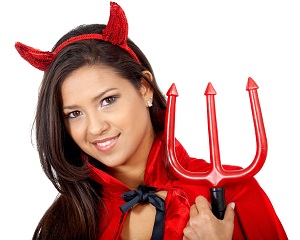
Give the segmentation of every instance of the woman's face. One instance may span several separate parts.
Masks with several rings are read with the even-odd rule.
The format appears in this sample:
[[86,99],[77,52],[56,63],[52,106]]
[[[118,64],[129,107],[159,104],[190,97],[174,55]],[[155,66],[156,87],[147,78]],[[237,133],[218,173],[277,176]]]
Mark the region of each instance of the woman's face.
[[153,94],[152,90],[146,81],[142,80],[142,86],[139,91],[127,80],[121,77],[109,67],[96,66],[85,66],[75,71],[64,80],[62,87],[63,113],[65,117],[65,123],[67,130],[72,138],[84,152],[101,162],[109,168],[123,167],[134,167],[141,161],[146,161],[150,149],[154,138],[154,133],[147,105],[147,100],[151,100]]

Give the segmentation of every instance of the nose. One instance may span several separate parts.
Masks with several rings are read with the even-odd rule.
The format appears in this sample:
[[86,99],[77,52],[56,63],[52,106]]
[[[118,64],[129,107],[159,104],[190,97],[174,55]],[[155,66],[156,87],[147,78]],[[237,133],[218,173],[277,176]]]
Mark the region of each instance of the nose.
[[107,121],[105,120],[105,116],[100,115],[99,113],[94,113],[96,114],[90,114],[88,117],[87,125],[88,133],[94,135],[100,135],[107,130],[107,129],[109,125]]

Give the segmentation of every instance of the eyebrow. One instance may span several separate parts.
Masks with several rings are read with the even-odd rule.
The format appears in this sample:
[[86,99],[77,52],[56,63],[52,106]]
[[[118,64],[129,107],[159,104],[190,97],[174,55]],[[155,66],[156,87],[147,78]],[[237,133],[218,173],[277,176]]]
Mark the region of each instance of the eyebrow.
[[[113,90],[115,90],[118,88],[109,88],[104,91],[100,93],[94,97],[92,98],[92,102],[94,102],[98,100],[100,98],[101,98],[107,93]],[[78,105],[71,105],[69,106],[63,106],[62,110],[63,108],[63,110],[67,109],[71,109],[78,108]]]

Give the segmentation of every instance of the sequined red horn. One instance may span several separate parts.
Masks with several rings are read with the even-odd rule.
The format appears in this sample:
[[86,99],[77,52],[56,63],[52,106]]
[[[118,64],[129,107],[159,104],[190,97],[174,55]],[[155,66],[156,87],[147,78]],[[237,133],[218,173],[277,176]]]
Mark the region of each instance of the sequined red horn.
[[111,2],[110,5],[110,17],[108,23],[106,27],[102,32],[103,40],[119,46],[125,50],[139,63],[140,63],[139,59],[138,58],[131,48],[127,45],[128,35],[128,24],[126,16],[123,10],[117,3]]
[[118,46],[122,48],[128,52],[136,62],[140,63],[139,59],[131,48],[127,45],[128,35],[128,25],[125,13],[120,6],[116,3],[110,1],[110,17],[108,23],[106,27],[102,32],[102,34],[85,34],[73,37],[67,40],[61,44],[52,52],[44,52],[25,45],[19,42],[16,43],[15,46],[20,55],[33,66],[40,70],[45,71],[55,57],[63,48],[72,43],[88,39],[96,39],[105,41]]
[[18,52],[21,56],[24,59],[28,62],[33,66],[38,69],[42,71],[45,71],[48,67],[49,65],[52,61],[54,57],[54,54],[51,52],[44,52],[37,49],[35,49],[19,42],[18,41],[15,45],[16,48]]
[[106,27],[102,32],[103,38],[103,40],[109,42],[113,44],[118,45],[126,44],[127,40],[128,32],[128,25],[126,17],[124,12],[117,3],[111,2],[110,5],[110,15],[108,23]]

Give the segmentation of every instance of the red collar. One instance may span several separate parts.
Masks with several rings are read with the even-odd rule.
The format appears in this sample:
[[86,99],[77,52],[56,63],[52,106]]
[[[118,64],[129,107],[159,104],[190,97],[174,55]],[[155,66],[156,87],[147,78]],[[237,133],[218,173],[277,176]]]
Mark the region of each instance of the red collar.
[[[167,189],[171,185],[172,181],[168,176],[164,160],[164,150],[163,143],[161,139],[161,135],[158,135],[155,139],[149,154],[145,171],[144,178],[144,185],[155,187],[159,190],[160,189]],[[117,179],[103,171],[91,165],[90,166],[92,179],[101,184],[103,197],[106,197],[112,199],[116,198],[120,198],[123,193],[131,190],[123,183]],[[187,167],[188,163],[188,154],[182,146],[177,140],[175,145],[177,157],[179,161],[183,167]]]

